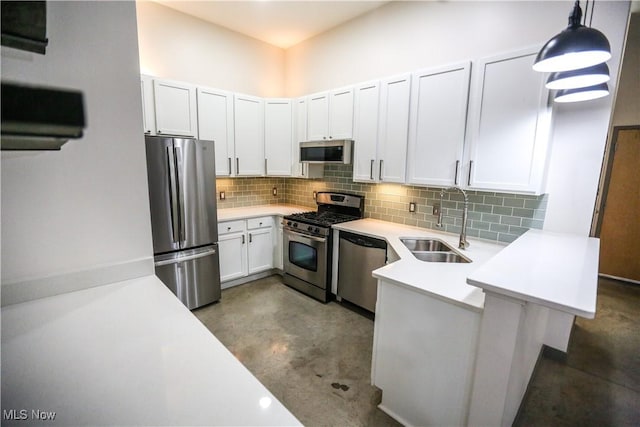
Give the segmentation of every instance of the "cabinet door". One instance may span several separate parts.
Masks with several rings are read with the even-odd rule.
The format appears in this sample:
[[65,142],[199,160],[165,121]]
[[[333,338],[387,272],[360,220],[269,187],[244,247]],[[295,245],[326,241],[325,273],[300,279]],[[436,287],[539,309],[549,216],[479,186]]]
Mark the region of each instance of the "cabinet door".
[[256,97],[241,95],[235,95],[234,116],[235,118],[234,127],[236,163],[236,175],[241,176],[260,176],[265,174],[264,163],[264,103],[263,99]]
[[379,171],[378,176],[380,180],[386,182],[405,183],[406,163],[410,99],[411,79],[410,74],[406,74],[381,81],[381,92],[379,138],[377,154]]
[[470,74],[470,62],[417,72],[412,75],[411,109],[407,164],[407,183],[447,187],[458,184],[463,153],[465,134]]
[[218,243],[220,259],[219,258],[221,282],[227,281],[247,276],[248,275],[247,250],[246,238],[244,232],[220,235]]
[[233,111],[233,95],[228,92],[211,89],[197,88],[198,120],[199,138],[205,140],[213,140],[215,144],[215,168],[217,176],[231,176],[233,171],[234,146]]
[[357,181],[372,182],[378,179],[377,147],[378,139],[379,109],[379,101],[380,83],[377,81],[360,85],[355,88],[354,123],[354,141],[353,180]]
[[193,137],[197,137],[196,89],[193,86],[179,82],[154,80],[155,113],[156,117],[157,134]]
[[265,102],[265,163],[267,176],[290,176],[292,165],[291,153],[293,128],[292,123],[292,101],[289,99],[267,99]]
[[329,93],[322,93],[320,94],[310,95],[307,99],[307,109],[308,113],[307,120],[307,134],[308,140],[323,140],[328,139],[329,131]]
[[149,76],[141,75],[141,90],[143,113],[143,128],[144,134],[151,135],[156,135],[155,110],[153,91],[153,78]]
[[537,53],[537,48],[478,61],[478,66],[474,69],[473,96],[470,103],[471,107],[469,125],[470,141],[468,187],[476,189],[531,193],[539,194],[542,190],[550,120],[550,113],[547,107],[548,92],[543,85],[544,74],[533,71],[531,65]]
[[253,274],[273,268],[273,251],[274,246],[272,234],[273,227],[251,230],[248,233],[248,262],[249,266],[248,270],[249,274]]
[[329,107],[329,139],[351,139],[353,136],[353,122],[354,100],[354,95],[353,88],[347,88],[330,92]]

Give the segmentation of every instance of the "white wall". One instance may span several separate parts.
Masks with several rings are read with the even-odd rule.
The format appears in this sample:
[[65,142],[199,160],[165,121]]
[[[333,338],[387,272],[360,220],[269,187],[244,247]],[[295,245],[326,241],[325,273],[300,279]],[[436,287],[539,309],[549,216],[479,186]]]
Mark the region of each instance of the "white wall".
[[[292,97],[389,75],[467,59],[474,59],[527,46],[542,44],[566,27],[573,1],[497,2],[393,2],[333,30],[315,37],[291,48],[286,53],[286,96]],[[612,96],[603,100],[558,107],[554,110],[555,120],[547,189],[549,200],[545,222],[545,229],[585,234],[589,233],[600,169],[610,116]],[[597,2],[592,25],[606,34],[612,44],[613,58],[609,62],[612,76],[617,76],[629,4],[625,1],[613,2]],[[615,81],[610,85],[615,90]]]
[[156,77],[184,81],[195,84],[266,97],[280,97],[284,91],[284,51],[279,48],[188,15],[150,1],[137,1],[136,5],[138,13],[138,37],[140,49],[140,63],[142,72]]
[[3,295],[11,282],[24,283],[32,279],[58,276],[149,258],[151,275],[153,251],[149,213],[140,92],[135,6],[132,2],[47,2],[49,44],[45,56],[2,47],[2,79],[48,86],[80,89],[84,94],[87,125],[83,139],[72,140],[63,146],[61,151],[43,152],[2,152],[1,170],[2,256],[2,273]]

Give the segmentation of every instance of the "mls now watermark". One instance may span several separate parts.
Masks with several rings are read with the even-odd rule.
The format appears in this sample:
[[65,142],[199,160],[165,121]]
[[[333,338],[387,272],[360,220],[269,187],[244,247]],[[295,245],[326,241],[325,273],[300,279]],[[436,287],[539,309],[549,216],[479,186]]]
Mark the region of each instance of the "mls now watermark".
[[46,411],[38,409],[33,409],[29,410],[25,409],[3,409],[2,414],[3,420],[15,420],[19,421],[24,420],[30,420],[53,421],[56,416],[56,412],[52,411]]

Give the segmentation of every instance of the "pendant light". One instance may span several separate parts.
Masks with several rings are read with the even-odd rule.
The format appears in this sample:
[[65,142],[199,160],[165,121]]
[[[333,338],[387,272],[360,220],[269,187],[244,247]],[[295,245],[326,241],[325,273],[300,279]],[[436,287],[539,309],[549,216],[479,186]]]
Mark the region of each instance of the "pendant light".
[[546,88],[554,90],[565,89],[572,89],[591,86],[610,81],[609,70],[606,64],[602,63],[594,66],[581,69],[568,71],[551,73],[547,79]]
[[581,25],[582,13],[578,0],[576,0],[568,21],[568,27],[548,41],[539,52],[532,69],[541,72],[558,72],[584,68],[605,62],[612,57],[609,43],[605,35],[598,30]]
[[566,103],[583,101],[601,98],[607,96],[609,92],[607,83],[603,83],[598,85],[580,88],[559,90],[556,95],[553,101],[561,103]]

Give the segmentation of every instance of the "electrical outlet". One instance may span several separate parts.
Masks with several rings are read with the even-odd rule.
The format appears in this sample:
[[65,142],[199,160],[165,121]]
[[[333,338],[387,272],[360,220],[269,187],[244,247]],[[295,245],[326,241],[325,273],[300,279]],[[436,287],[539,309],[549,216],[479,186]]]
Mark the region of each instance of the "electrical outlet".
[[434,204],[432,214],[435,216],[441,215],[440,214],[441,207],[440,204]]
[[315,191],[313,191],[313,199],[316,200],[317,194],[317,192]]
[[410,202],[409,205],[409,212],[414,213],[416,210],[416,203],[414,202]]
[[225,200],[226,196],[225,195],[225,191],[221,191],[220,190],[219,195],[220,200]]
[[273,187],[272,192],[273,196],[277,196],[277,187]]

